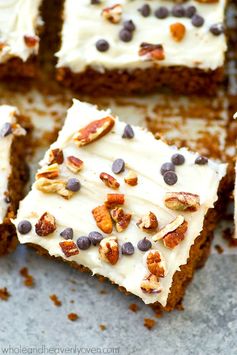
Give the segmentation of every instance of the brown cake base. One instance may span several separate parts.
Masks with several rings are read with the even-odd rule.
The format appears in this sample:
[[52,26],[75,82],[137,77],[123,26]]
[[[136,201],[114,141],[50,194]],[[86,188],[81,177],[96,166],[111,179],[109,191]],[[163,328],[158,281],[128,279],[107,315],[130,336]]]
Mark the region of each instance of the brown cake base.
[[153,92],[158,89],[169,89],[178,94],[188,94],[215,95],[218,87],[223,80],[224,76],[224,72],[223,68],[205,71],[200,69],[181,66],[175,66],[171,67],[153,67],[143,70],[137,69],[130,72],[119,70],[106,71],[102,73],[95,70],[89,67],[82,73],[73,73],[69,68],[63,67],[57,69],[56,79],[67,87],[69,87],[78,92],[84,94],[88,94],[93,96],[116,95],[144,94]]
[[14,57],[7,61],[7,62],[0,64],[0,79],[9,78],[32,78],[36,76],[37,70],[37,62],[35,57],[31,57],[31,58],[24,62],[20,58],[16,58]]

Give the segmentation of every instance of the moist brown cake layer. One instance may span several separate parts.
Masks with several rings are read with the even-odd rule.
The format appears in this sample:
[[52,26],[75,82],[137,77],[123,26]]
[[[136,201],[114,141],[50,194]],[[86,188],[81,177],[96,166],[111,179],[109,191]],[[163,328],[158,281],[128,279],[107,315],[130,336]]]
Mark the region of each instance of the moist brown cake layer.
[[15,77],[20,78],[32,78],[36,76],[37,70],[36,57],[32,57],[28,59],[25,63],[22,59],[15,57],[10,59],[6,62],[0,64],[0,79],[5,78],[11,78]]
[[63,67],[57,69],[56,77],[58,81],[67,87],[84,94],[88,94],[93,96],[114,95],[144,94],[153,92],[158,89],[170,89],[174,92],[180,94],[188,94],[215,95],[218,87],[224,78],[224,71],[222,67],[212,71],[212,70],[205,71],[197,68],[189,68],[184,66],[154,67],[143,69],[137,69],[132,71],[120,70],[106,70],[102,73],[95,70],[89,67],[83,72],[79,73],[73,73],[69,68]]

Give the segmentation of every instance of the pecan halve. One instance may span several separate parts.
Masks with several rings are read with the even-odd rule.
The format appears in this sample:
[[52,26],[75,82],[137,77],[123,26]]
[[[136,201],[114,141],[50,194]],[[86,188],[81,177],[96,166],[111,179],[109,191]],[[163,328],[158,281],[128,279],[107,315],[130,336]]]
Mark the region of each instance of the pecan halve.
[[116,24],[120,22],[121,21],[122,13],[122,7],[120,4],[116,4],[110,7],[107,7],[102,10],[102,14],[103,18],[114,24]]
[[37,174],[36,175],[36,179],[39,180],[41,178],[52,179],[56,179],[59,175],[59,167],[57,163],[54,163],[54,164],[47,166],[46,166],[39,170]]
[[112,218],[116,223],[116,229],[119,233],[124,231],[128,226],[131,220],[132,215],[128,213],[125,213],[123,209],[120,207],[116,207],[110,211],[111,216]]
[[104,205],[102,205],[97,207],[92,210],[92,213],[97,225],[104,233],[109,234],[112,232],[113,228],[113,223],[108,208]]
[[149,59],[158,60],[164,60],[165,58],[164,49],[162,45],[160,44],[151,44],[146,42],[142,42],[140,46],[139,53],[140,56],[145,56]]
[[36,224],[35,227],[36,234],[40,236],[47,236],[52,233],[56,230],[56,222],[55,217],[48,212],[45,212],[40,218]]
[[119,258],[119,248],[117,238],[113,236],[109,237],[107,237],[101,240],[99,247],[99,253],[102,260],[113,265],[115,265],[117,262]]
[[163,239],[163,242],[166,247],[170,249],[174,249],[177,245],[179,245],[184,238],[188,227],[188,224],[185,220],[176,230],[172,232],[167,234]]
[[49,154],[49,164],[52,164],[56,163],[60,165],[61,163],[62,165],[64,161],[64,157],[63,152],[61,149],[57,148],[56,149],[52,149]]
[[39,190],[46,193],[56,193],[61,196],[65,198],[65,199],[69,199],[73,196],[74,192],[70,190],[66,189],[67,181],[60,179],[56,179],[52,180],[42,177],[36,181],[34,185],[34,186]]
[[162,259],[161,254],[156,250],[154,250],[149,252],[146,260],[147,266],[149,270],[151,273],[159,278],[161,277],[161,278],[165,277],[166,272],[164,262]]
[[62,241],[64,242],[60,242],[59,244],[62,250],[66,257],[74,256],[75,255],[79,254],[79,251],[76,245],[73,241]]
[[184,38],[186,31],[186,30],[185,26],[181,23],[177,22],[170,25],[170,29],[171,35],[174,40],[178,42],[182,41],[183,37]]
[[173,221],[168,224],[152,237],[152,238],[154,242],[162,239],[168,234],[172,232],[173,232],[185,222],[185,220],[183,216],[179,215]]
[[129,171],[129,172],[125,178],[124,179],[125,183],[126,183],[131,186],[136,186],[138,182],[138,178],[136,173],[133,171]]
[[142,217],[137,223],[137,226],[141,229],[146,232],[155,232],[158,227],[158,221],[156,215],[152,212],[150,211],[149,213],[143,216]]
[[190,193],[182,192],[167,192],[165,196],[164,202],[166,207],[172,210],[181,211],[186,211],[193,212],[197,211],[200,206],[200,198],[198,195]]
[[149,275],[143,279],[140,286],[142,291],[146,293],[153,294],[160,293],[162,290],[160,283],[158,279],[155,275],[151,274]]
[[107,116],[107,117],[97,120],[94,121],[90,123],[86,126],[80,129],[73,137],[73,139],[75,143],[78,147],[84,146],[91,143],[100,138],[106,134],[113,128],[115,121],[113,117],[111,116]]
[[118,205],[123,205],[125,202],[125,198],[124,194],[107,194],[107,200],[105,201],[105,205],[109,208],[113,208],[117,206]]
[[82,170],[84,163],[83,161],[78,158],[74,156],[68,156],[66,160],[66,165],[68,169],[74,173],[77,173]]
[[100,175],[100,179],[104,182],[105,185],[113,189],[118,189],[120,185],[118,181],[112,176],[104,172],[103,171]]

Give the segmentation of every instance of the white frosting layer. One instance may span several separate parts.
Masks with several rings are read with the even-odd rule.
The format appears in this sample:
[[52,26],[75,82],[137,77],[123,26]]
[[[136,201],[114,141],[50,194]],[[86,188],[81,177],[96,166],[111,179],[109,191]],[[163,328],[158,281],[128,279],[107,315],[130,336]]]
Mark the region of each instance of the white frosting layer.
[[[174,5],[174,1],[165,1],[159,0],[153,1],[135,0],[131,1],[127,0],[105,0],[101,1],[101,5],[91,5],[89,0],[82,0],[75,2],[75,0],[65,0],[64,23],[62,33],[62,43],[60,51],[56,55],[58,58],[58,67],[68,67],[74,72],[83,72],[88,65],[99,71],[106,69],[125,69],[146,68],[155,64],[153,61],[145,61],[142,57],[137,54],[141,43],[146,42],[154,44],[162,44],[165,52],[165,59],[156,63],[163,66],[182,65],[189,67],[197,67],[205,70],[209,69],[213,70],[224,65],[225,50],[227,50],[226,39],[224,35],[214,36],[209,30],[210,26],[217,23],[224,23],[224,13],[226,0],[220,0],[216,3],[212,4],[200,4],[193,0],[188,1],[185,6],[195,5],[199,14],[204,17],[205,21],[204,25],[199,28],[193,26],[189,18],[179,18],[171,16],[165,19],[157,19],[154,15],[154,10],[161,6],[166,6],[170,9]],[[113,24],[101,16],[101,10],[107,7],[115,4],[121,4],[123,11],[121,23]],[[132,19],[136,27],[132,40],[128,43],[122,42],[119,38],[119,32],[123,26],[123,22]],[[171,37],[169,28],[172,23],[181,22],[186,28],[186,34],[181,42],[177,42]],[[98,39],[104,39],[108,41],[110,45],[109,50],[102,53],[96,49],[95,44]],[[150,5],[153,13],[148,17],[144,17],[136,10],[146,3]]]
[[[8,179],[11,174],[11,170],[12,170],[10,162],[11,148],[12,143],[13,139],[13,135],[11,134],[5,137],[0,137],[0,222],[2,224],[7,211],[8,205],[5,200],[6,195],[5,194],[8,189]],[[2,105],[0,108],[0,131],[2,127],[6,122],[12,123],[16,122],[15,114],[16,112],[16,108],[11,106],[6,105]]]
[[[165,307],[174,274],[179,269],[181,265],[186,264],[190,249],[203,227],[203,221],[208,209],[212,207],[217,198],[218,184],[226,172],[226,165],[209,161],[208,165],[202,166],[195,165],[194,161],[197,155],[184,149],[179,150],[186,158],[185,164],[176,168],[179,181],[173,186],[166,185],[160,173],[160,168],[163,163],[169,161],[177,149],[166,144],[160,140],[155,140],[152,134],[141,128],[134,127],[135,137],[130,140],[121,138],[125,124],[117,119],[112,131],[97,141],[84,147],[78,148],[71,139],[74,133],[92,121],[110,115],[110,111],[100,111],[94,106],[74,100],[73,106],[69,109],[65,124],[56,142],[50,148],[62,148],[65,157],[72,155],[84,160],[84,168],[76,177],[80,180],[82,187],[71,199],[67,200],[56,194],[47,194],[40,191],[33,185],[32,190],[21,203],[15,225],[25,219],[30,221],[33,225],[31,232],[25,235],[17,234],[21,243],[34,243],[48,250],[50,255],[58,256],[85,266],[93,272],[107,277],[112,281],[138,296],[146,303],[153,303],[158,301]],[[66,258],[58,243],[64,240],[58,234],[67,227],[73,228],[75,243],[79,236],[86,236],[90,231],[98,230],[91,211],[105,201],[107,194],[115,192],[104,185],[98,176],[102,172],[106,172],[114,176],[111,170],[112,163],[117,158],[123,158],[126,164],[126,171],[116,176],[120,184],[119,193],[125,194],[126,202],[123,209],[132,213],[132,219],[127,229],[121,233],[117,233],[115,229],[112,234],[118,237],[119,245],[127,241],[132,242],[135,247],[135,252],[133,256],[125,256],[121,255],[116,265],[110,265],[100,259],[97,247],[91,246],[87,251],[81,251],[78,255]],[[185,239],[175,249],[171,250],[165,248],[162,241],[154,242],[152,248],[160,251],[164,257],[168,270],[167,276],[160,280],[163,291],[159,294],[145,294],[140,287],[141,281],[148,273],[146,262],[146,254],[136,248],[138,241],[149,235],[138,228],[136,223],[141,216],[151,211],[156,214],[161,228],[173,220],[179,213],[166,208],[163,201],[164,196],[167,191],[183,191],[198,194],[200,198],[201,206],[196,213],[183,213],[189,225]],[[50,213],[56,218],[57,228],[55,232],[47,237],[41,237],[36,234],[34,226],[41,215],[46,211]],[[123,182],[128,169],[134,170],[138,176],[138,186],[131,187]],[[74,176],[63,164],[60,168],[60,177],[66,178]],[[40,165],[45,166],[48,162],[49,150]]]
[[39,16],[39,7],[43,0],[2,0],[0,3],[0,41],[1,45],[4,44],[3,48],[0,51],[0,63],[6,62],[9,58],[14,57],[18,57],[25,61],[32,55],[38,54],[39,43],[32,47],[27,46],[24,39],[24,36],[36,36],[36,30],[38,26],[42,24],[41,20]]

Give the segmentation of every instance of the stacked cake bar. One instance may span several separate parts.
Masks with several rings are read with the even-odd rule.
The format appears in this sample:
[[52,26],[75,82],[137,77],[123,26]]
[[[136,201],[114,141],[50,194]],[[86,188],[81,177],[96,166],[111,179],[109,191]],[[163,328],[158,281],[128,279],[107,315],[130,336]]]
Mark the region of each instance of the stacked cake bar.
[[224,19],[226,0],[207,1],[195,0],[185,1],[182,5],[172,1],[116,0],[65,0],[61,38],[61,47],[56,55],[58,59],[57,70],[57,77],[59,81],[66,85],[83,92],[95,95],[106,94],[129,94],[139,92],[146,93],[156,88],[167,87],[176,92],[191,93],[213,94],[216,88],[223,78],[223,70],[227,46],[224,31]]
[[16,237],[15,229],[10,220],[10,218],[14,217],[17,209],[19,200],[23,197],[24,185],[27,179],[27,170],[24,162],[25,150],[24,144],[26,131],[20,125],[18,121],[22,120],[15,107],[3,105],[4,106],[0,106],[0,256],[10,251],[15,247],[17,238]]
[[38,32],[42,24],[42,22],[39,14],[39,10],[42,0],[13,0],[15,1],[6,0],[0,2],[0,78],[5,77],[31,77],[35,75],[36,63],[36,59],[39,47],[39,41]]
[[144,129],[126,124],[111,114],[110,110],[102,111],[89,104],[74,100],[73,106],[69,109],[65,123],[56,141],[47,152],[42,162],[31,191],[21,203],[15,224],[20,242],[31,244],[42,253],[61,258],[77,268],[90,270],[94,274],[102,275],[121,287],[142,299],[145,303],[158,305],[166,310],[172,310],[180,303],[187,284],[196,268],[202,265],[207,257],[214,227],[218,217],[218,194],[223,192],[223,179],[226,173],[226,165],[217,163],[183,148],[179,150],[155,138]]

